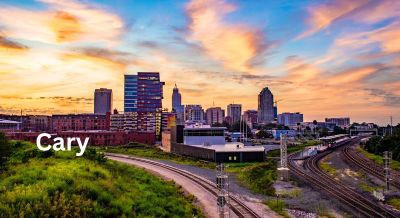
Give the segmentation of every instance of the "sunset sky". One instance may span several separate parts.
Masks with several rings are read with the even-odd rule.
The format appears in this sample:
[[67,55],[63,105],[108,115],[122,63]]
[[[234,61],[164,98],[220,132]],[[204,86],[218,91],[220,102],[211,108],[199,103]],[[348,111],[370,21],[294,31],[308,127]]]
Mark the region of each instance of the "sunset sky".
[[395,123],[400,122],[400,0],[390,0],[287,1],[279,0],[252,1],[242,0],[142,1],[134,0],[0,0],[0,113],[19,113],[22,108],[24,114],[40,114],[93,112],[93,96],[95,88],[112,88],[114,96],[114,107],[123,111],[123,74],[141,71],[160,72],[164,87],[164,107],[171,108],[172,88],[176,82],[181,91],[184,104],[201,104],[205,108],[215,105],[225,108],[228,103],[241,103],[244,109],[257,109],[257,96],[263,87],[268,86],[276,98],[281,100],[278,104],[279,112],[303,112],[306,121],[322,120],[326,117],[350,116],[353,121],[364,121],[387,124],[391,114]]

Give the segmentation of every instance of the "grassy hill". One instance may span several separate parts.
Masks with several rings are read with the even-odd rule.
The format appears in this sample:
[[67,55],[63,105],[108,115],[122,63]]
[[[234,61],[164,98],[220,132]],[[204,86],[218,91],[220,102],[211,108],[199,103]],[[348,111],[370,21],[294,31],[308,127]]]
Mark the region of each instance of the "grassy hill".
[[38,150],[35,145],[25,142],[11,142],[12,151],[7,162],[7,170],[0,172],[0,217],[184,217],[203,216],[197,207],[193,205],[193,197],[184,195],[182,191],[172,182],[165,181],[148,173],[141,169],[106,160],[94,150],[86,150],[84,157],[75,157],[75,151],[67,152],[43,152]]

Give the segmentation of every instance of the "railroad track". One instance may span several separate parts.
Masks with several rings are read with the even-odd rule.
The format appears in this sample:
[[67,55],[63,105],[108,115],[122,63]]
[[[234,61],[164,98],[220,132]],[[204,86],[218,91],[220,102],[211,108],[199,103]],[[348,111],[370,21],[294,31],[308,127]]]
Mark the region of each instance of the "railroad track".
[[[145,159],[133,157],[132,156],[124,155],[109,153],[105,153],[105,156],[115,157],[129,159],[142,162],[156,166],[164,168],[179,174],[197,183],[215,196],[218,196],[218,190],[215,184],[208,180],[187,171],[176,168],[169,165]],[[230,199],[228,207],[239,217],[242,218],[263,218],[254,211],[237,198],[233,196],[229,196]]]
[[[368,159],[358,152],[351,146],[344,146],[341,150],[341,156],[344,161],[357,166],[366,172],[378,178],[383,181],[385,181],[384,171],[383,167],[379,165]],[[392,173],[390,184],[391,185],[399,189],[400,189],[400,173],[395,171],[390,172]]]
[[[294,175],[307,182],[311,185],[325,192],[330,196],[335,198],[352,209],[357,212],[356,217],[371,217],[375,218],[382,217],[399,217],[400,215],[384,207],[384,206],[365,198],[365,197],[351,189],[345,186],[333,178],[322,170],[319,165],[320,160],[327,155],[333,152],[333,150],[329,150],[311,157],[304,161],[304,170],[295,163],[297,162],[291,158],[296,154],[289,155],[289,167],[291,171]],[[353,144],[356,140],[353,139],[347,143]]]

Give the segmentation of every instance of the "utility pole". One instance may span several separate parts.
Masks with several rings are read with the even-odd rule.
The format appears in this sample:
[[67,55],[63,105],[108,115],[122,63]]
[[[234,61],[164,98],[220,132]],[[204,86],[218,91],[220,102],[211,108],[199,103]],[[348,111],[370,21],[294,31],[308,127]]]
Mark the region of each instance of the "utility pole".
[[392,116],[390,116],[390,120],[391,124],[390,123],[391,128],[390,131],[390,135],[393,135],[393,123]]
[[278,168],[278,177],[279,179],[284,181],[288,179],[289,177],[288,159],[287,154],[287,137],[285,134],[281,134],[280,136],[281,140],[280,147],[280,165]]
[[219,216],[221,218],[226,218],[230,217],[229,208],[228,210],[229,198],[229,190],[228,175],[225,170],[225,167],[223,163],[221,163],[217,165],[216,172],[216,183],[218,191],[217,203]]
[[389,188],[389,183],[391,179],[390,176],[390,165],[392,157],[392,152],[386,151],[384,153],[384,171],[386,186],[387,190],[389,190],[390,186]]
[[286,137],[288,137],[284,134],[281,135],[280,152],[281,150],[280,155],[280,161],[281,165],[280,167],[284,169],[286,169],[288,168],[287,161],[287,141]]

